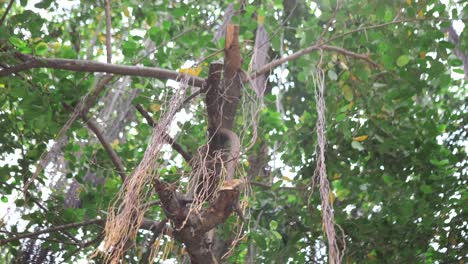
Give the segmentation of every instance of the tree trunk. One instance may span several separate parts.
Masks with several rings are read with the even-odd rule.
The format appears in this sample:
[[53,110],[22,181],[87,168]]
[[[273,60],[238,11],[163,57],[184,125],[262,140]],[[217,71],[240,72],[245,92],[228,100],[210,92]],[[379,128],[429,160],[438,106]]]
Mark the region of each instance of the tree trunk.
[[[236,114],[237,106],[240,100],[242,83],[241,72],[242,62],[238,39],[239,25],[229,25],[226,32],[224,68],[221,63],[214,63],[210,65],[209,76],[207,80],[207,91],[205,101],[207,109],[209,141],[206,152],[207,161],[198,166],[205,166],[209,173],[200,176],[196,179],[200,184],[196,184],[190,195],[209,203],[209,206],[198,211],[191,211],[176,193],[176,186],[157,180],[155,184],[155,188],[160,197],[163,208],[174,227],[174,237],[184,243],[193,264],[202,263],[220,263],[231,242],[221,239],[217,232],[219,225],[223,224],[238,205],[240,181],[233,179],[235,166],[239,155],[240,143],[237,135],[232,131]],[[199,186],[211,186],[201,194]],[[222,186],[218,187],[223,178]]]

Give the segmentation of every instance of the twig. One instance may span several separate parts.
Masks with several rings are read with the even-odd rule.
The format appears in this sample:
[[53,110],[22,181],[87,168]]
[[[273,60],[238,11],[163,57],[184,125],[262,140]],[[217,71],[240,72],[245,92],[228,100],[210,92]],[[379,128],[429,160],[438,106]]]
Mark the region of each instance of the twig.
[[106,219],[94,219],[92,220],[91,220],[75,223],[66,224],[41,230],[39,231],[29,233],[25,233],[14,236],[6,239],[0,240],[0,245],[4,245],[7,243],[14,241],[37,236],[43,234],[59,231],[68,229],[73,228],[85,226],[95,224],[103,224],[105,220]]
[[[114,150],[111,145],[108,141],[104,136],[98,124],[92,118],[88,117],[85,113],[81,113],[80,115],[84,122],[88,127],[96,136],[105,150],[109,156],[116,169],[122,180],[122,182],[126,180],[125,168],[120,158]],[[70,109],[68,110],[73,111],[73,109],[69,106],[65,104],[64,103],[65,108]]]
[[[177,151],[178,153],[182,155],[182,156],[186,162],[190,163],[192,159],[192,155],[186,151],[184,149],[181,145],[176,142],[175,141],[169,134],[165,133],[164,132],[163,136],[167,143],[171,145],[173,149]],[[157,124],[145,109],[139,104],[135,105],[135,107],[146,120],[150,126],[154,128],[158,125]]]
[[[81,222],[72,223],[66,224],[61,225],[33,232],[24,233],[16,235],[16,236],[0,240],[0,246],[4,245],[11,242],[27,238],[35,237],[42,234],[50,233],[60,231],[64,232],[66,230],[71,228],[75,228],[84,226],[97,224],[98,225],[104,225],[106,220],[105,217],[101,219],[94,219]],[[153,231],[155,227],[159,226],[160,222],[151,220],[144,218],[139,228],[146,230]]]
[[109,156],[112,162],[117,169],[117,173],[120,175],[122,182],[125,181],[126,177],[125,169],[123,164],[121,160],[110,144],[104,136],[101,131],[98,124],[92,119],[86,116],[87,115],[82,115],[82,118],[88,127],[96,136],[105,150]]
[[14,0],[10,0],[10,1],[4,13],[0,19],[0,27],[2,26],[5,19],[7,15],[11,9],[12,6],[14,2]]
[[337,47],[335,46],[324,45],[320,46],[320,49],[328,51],[334,51],[342,54],[346,56],[352,57],[363,60],[375,68],[380,68],[380,65],[374,61],[370,59],[368,55],[361,54],[350,51],[343,48]]
[[[282,64],[299,58],[304,55],[318,50],[333,51],[340,53],[344,55],[357,58],[365,61],[370,64],[374,67],[378,68],[380,65],[373,61],[366,55],[356,53],[339,47],[327,45],[317,44],[308,47],[304,49],[298,51],[290,55],[273,61],[265,65],[261,68],[250,75],[250,79],[254,79],[258,76],[266,73],[270,71],[276,67]],[[243,80],[246,81],[248,80]]]
[[107,63],[111,63],[112,59],[111,39],[111,26],[112,28],[111,19],[111,15],[110,0],[105,0],[105,6],[106,26],[106,45],[107,59]]
[[323,40],[323,38],[331,26],[336,17],[337,13],[341,6],[339,5],[341,4],[338,0],[335,7],[335,9],[332,15],[323,29],[322,33],[320,34],[319,38],[320,39],[316,42],[319,43]]
[[322,42],[322,44],[330,43],[332,41],[341,38],[350,34],[356,33],[362,31],[380,28],[395,24],[398,24],[408,22],[430,21],[441,21],[450,20],[450,18],[446,18],[440,17],[441,18],[421,19],[415,18],[407,19],[403,19],[384,23],[370,26],[358,28],[341,34],[330,38]]
[[[279,189],[292,190],[302,191],[307,189],[309,187],[307,186],[296,186],[294,187],[280,186]],[[260,187],[269,189],[273,187],[272,185],[259,182],[251,181],[249,181],[249,184],[252,185]]]
[[196,97],[198,96],[206,90],[202,88],[198,90],[193,93],[184,100],[181,104],[179,108],[178,110],[177,108],[177,112],[181,110],[185,105]]
[[16,73],[35,68],[48,68],[81,72],[97,72],[110,73],[120,75],[134,76],[147,77],[151,77],[162,80],[172,79],[177,81],[184,77],[191,86],[199,87],[203,87],[205,83],[205,79],[171,70],[154,67],[136,66],[123,65],[82,60],[55,58],[42,58],[19,53],[26,59],[22,64],[6,68],[0,70],[0,77],[4,77]]
[[78,247],[73,251],[65,257],[61,263],[68,263],[67,260],[71,258],[73,256],[78,252],[83,249],[92,245],[98,242],[103,239],[103,234],[99,234],[97,237],[87,242],[79,244],[79,247]]
[[151,254],[152,249],[151,248],[152,246],[163,230],[168,220],[166,219],[162,220],[157,226],[155,226],[153,230],[153,234],[149,242],[149,245],[146,252],[143,255],[140,262],[144,264],[150,263],[149,262],[149,258]]
[[66,133],[71,126],[81,113],[87,113],[94,103],[101,92],[105,87],[112,79],[113,77],[112,75],[108,75],[101,79],[91,91],[85,95],[82,100],[78,103],[73,112],[73,113],[58,133],[55,139],[53,146],[47,151],[46,151],[41,155],[40,160],[36,167],[35,171],[31,178],[27,181],[23,188],[23,192],[27,198],[27,191],[31,183],[39,176],[43,169],[47,166],[51,159],[52,155],[56,155],[56,152],[60,151],[61,145],[58,143]]

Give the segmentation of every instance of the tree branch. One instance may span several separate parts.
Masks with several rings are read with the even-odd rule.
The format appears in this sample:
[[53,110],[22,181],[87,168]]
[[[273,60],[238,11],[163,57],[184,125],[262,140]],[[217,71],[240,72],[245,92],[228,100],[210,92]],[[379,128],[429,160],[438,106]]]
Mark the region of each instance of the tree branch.
[[202,88],[200,88],[200,89],[196,91],[186,98],[184,100],[180,106],[178,110],[177,108],[177,112],[179,111],[188,103],[193,99],[198,96],[206,90]]
[[120,175],[122,182],[124,182],[126,178],[125,168],[119,157],[112,147],[111,145],[104,136],[101,131],[98,124],[92,119],[86,116],[87,115],[82,115],[82,118],[88,127],[96,136],[105,150],[109,156],[112,162],[116,168],[119,175]]
[[[112,162],[116,168],[119,175],[120,175],[122,182],[124,182],[126,178],[125,168],[120,158],[114,150],[111,145],[108,141],[104,136],[98,124],[93,119],[89,117],[84,113],[83,112],[79,114],[84,122],[88,127],[96,136],[105,150],[109,156]],[[65,108],[70,109],[68,110],[73,111],[73,109],[69,106],[65,104],[64,103]]]
[[273,61],[263,66],[263,67],[251,74],[249,78],[253,80],[258,76],[267,73],[276,67],[282,64],[299,58],[304,55],[318,50],[333,51],[340,53],[346,56],[357,58],[365,61],[375,68],[379,68],[380,66],[379,64],[373,61],[366,55],[356,53],[339,47],[327,45],[316,44],[303,49],[298,51],[290,55]]
[[[164,132],[163,136],[167,143],[172,146],[172,148],[182,155],[182,156],[186,162],[190,163],[192,159],[192,155],[186,151],[185,151],[183,147],[179,144],[168,134]],[[155,128],[157,124],[145,109],[139,104],[138,104],[134,106],[146,120],[151,127]]]
[[10,1],[4,13],[0,19],[0,27],[2,26],[5,19],[7,15],[11,9],[12,6],[14,2],[14,0],[10,0]]
[[111,63],[112,59],[111,39],[111,25],[112,27],[111,19],[111,15],[110,0],[105,0],[105,6],[106,26],[106,45],[107,59],[107,63]]
[[41,154],[40,160],[36,167],[35,171],[31,178],[25,183],[23,190],[26,196],[30,184],[39,176],[42,171],[48,164],[55,154],[56,155],[60,152],[62,146],[58,143],[66,133],[71,126],[81,113],[87,113],[92,106],[93,106],[99,95],[104,89],[108,83],[112,80],[113,76],[112,75],[108,75],[99,80],[99,81],[92,90],[85,95],[79,102],[74,109],[72,114],[65,124],[63,126],[56,136],[55,141],[51,148],[47,151]]
[[[280,186],[279,189],[290,190],[303,191],[307,189],[309,187],[307,186],[293,186],[289,187],[285,186]],[[252,185],[260,187],[267,189],[271,189],[273,186],[269,184],[259,182],[251,181],[250,180],[249,184]]]
[[407,22],[431,21],[445,21],[450,20],[450,18],[442,17],[438,18],[434,18],[426,19],[414,18],[397,20],[384,23],[380,24],[363,27],[348,31],[338,35],[332,37],[322,42],[321,43],[321,44],[325,44],[348,35],[351,34],[363,31],[374,29],[385,27],[390,25],[399,24]]
[[0,245],[4,245],[10,242],[23,239],[28,238],[34,237],[43,234],[50,233],[58,231],[66,230],[67,229],[80,227],[95,224],[103,224],[105,223],[105,219],[94,219],[92,220],[91,220],[75,223],[66,224],[49,228],[34,232],[20,234],[6,239],[0,240]]
[[155,67],[135,66],[113,64],[82,60],[55,58],[41,58],[30,55],[22,54],[20,53],[22,57],[26,58],[23,64],[2,69],[0,72],[0,77],[3,77],[23,71],[35,68],[49,68],[63,70],[67,70],[79,72],[97,72],[110,73],[120,75],[150,77],[162,80],[172,79],[177,81],[184,76],[188,79],[188,84],[197,87],[203,87],[205,83],[205,79],[169,70]]
[[[4,245],[13,241],[29,238],[35,237],[42,234],[45,234],[54,232],[68,230],[66,229],[81,227],[95,224],[100,225],[104,225],[106,220],[105,218],[101,219],[97,219],[89,220],[81,222],[71,223],[57,226],[33,232],[19,234],[15,236],[8,238],[0,240],[0,246]],[[156,228],[161,228],[165,227],[160,225],[161,222],[151,220],[144,218],[139,228],[146,230],[151,231],[159,230]]]
[[167,218],[166,218],[157,225],[153,230],[153,234],[150,240],[148,245],[147,250],[143,255],[140,261],[140,262],[144,264],[148,264],[150,262],[149,258],[152,250],[152,247],[156,240],[159,236],[163,230],[164,227],[168,221]]

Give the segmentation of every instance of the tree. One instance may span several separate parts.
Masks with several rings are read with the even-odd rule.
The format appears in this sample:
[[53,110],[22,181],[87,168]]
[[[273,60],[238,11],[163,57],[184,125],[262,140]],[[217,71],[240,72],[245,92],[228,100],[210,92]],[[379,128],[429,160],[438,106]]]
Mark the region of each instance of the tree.
[[466,158],[467,110],[466,93],[468,41],[466,26],[461,33],[455,26],[467,21],[468,1],[446,4],[436,0],[414,1],[241,1],[230,3],[206,1],[91,1],[69,2],[45,0],[32,3],[3,0],[0,21],[0,105],[1,201],[15,207],[15,214],[5,216],[0,235],[2,261],[17,263],[73,263],[88,257],[95,262],[151,263],[171,259],[177,262],[316,263],[462,263],[466,253]]

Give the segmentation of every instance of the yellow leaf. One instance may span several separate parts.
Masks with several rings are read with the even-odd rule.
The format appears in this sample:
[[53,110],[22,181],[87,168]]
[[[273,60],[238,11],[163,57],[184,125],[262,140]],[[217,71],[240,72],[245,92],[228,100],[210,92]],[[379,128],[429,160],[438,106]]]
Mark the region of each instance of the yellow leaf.
[[123,12],[126,17],[129,17],[130,15],[129,11],[127,6],[124,6],[123,8]]
[[425,59],[426,55],[426,52],[420,52],[419,54],[420,58]]
[[161,107],[159,104],[151,104],[150,107],[151,111],[156,112],[160,111]]
[[111,144],[112,147],[115,148],[119,145],[119,140],[117,139],[115,139]]
[[332,178],[334,180],[336,180],[340,178],[340,174],[339,173],[335,173]]
[[181,68],[179,71],[179,72],[190,75],[195,76],[199,76],[199,75],[202,71],[202,66],[195,66],[197,67],[185,68]]
[[5,88],[5,84],[1,83],[0,84],[0,88]]
[[424,17],[424,14],[422,10],[421,9],[418,13],[417,17],[420,18]]
[[410,5],[412,4],[412,0],[406,0],[406,2],[409,6]]
[[263,25],[264,23],[265,17],[262,15],[258,15],[257,20],[257,21],[259,25]]
[[100,42],[103,43],[107,42],[106,41],[106,38],[104,34],[100,33],[98,37]]
[[249,161],[245,161],[245,163],[243,163],[247,166],[251,166],[250,165]]
[[375,255],[376,254],[370,253],[368,255],[367,253],[367,258],[370,260],[376,260],[377,259]]
[[355,137],[354,136],[353,141],[361,142],[366,140],[367,138],[368,140],[368,135],[363,135],[361,136]]
[[289,182],[292,182],[292,179],[286,176],[282,176],[282,179]]
[[334,193],[330,191],[329,194],[329,200],[331,204],[333,204],[335,200],[336,197],[335,197]]

